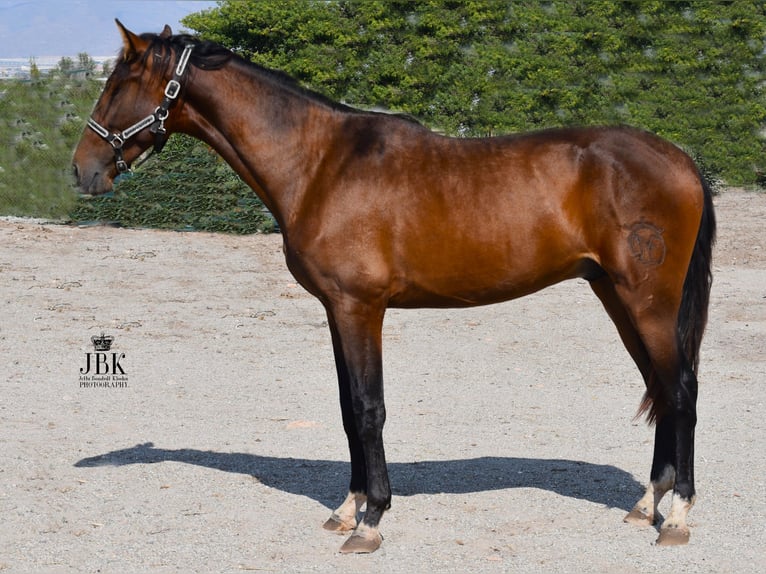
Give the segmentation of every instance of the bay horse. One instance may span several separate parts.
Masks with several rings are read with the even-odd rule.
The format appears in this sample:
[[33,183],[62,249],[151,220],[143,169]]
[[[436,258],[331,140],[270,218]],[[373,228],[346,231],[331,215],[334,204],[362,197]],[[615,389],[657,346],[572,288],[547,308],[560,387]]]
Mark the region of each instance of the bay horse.
[[687,514],[695,500],[693,456],[699,349],[707,318],[715,224],[711,188],[690,157],[674,145],[650,133],[622,126],[556,129],[492,138],[453,138],[433,133],[410,118],[352,109],[301,87],[286,75],[248,62],[221,46],[164,29],[162,33],[136,35],[117,22],[124,46],[72,158],[81,193],[95,195],[110,191],[115,177],[152,146],[158,151],[171,133],[180,132],[199,138],[215,149],[259,196],[281,226],[287,266],[298,282],[321,302],[326,310],[336,365],[343,424],[350,452],[351,472],[348,495],[323,526],[329,530],[349,533],[341,552],[374,552],[382,542],[378,524],[392,501],[382,435],[386,415],[383,391],[381,333],[386,308],[444,308],[483,305],[521,297],[566,279],[585,278],[605,307],[647,387],[639,409],[656,428],[649,486],[624,521],[645,525],[655,524],[659,500],[672,489],[671,507],[659,530],[658,545],[688,543]]

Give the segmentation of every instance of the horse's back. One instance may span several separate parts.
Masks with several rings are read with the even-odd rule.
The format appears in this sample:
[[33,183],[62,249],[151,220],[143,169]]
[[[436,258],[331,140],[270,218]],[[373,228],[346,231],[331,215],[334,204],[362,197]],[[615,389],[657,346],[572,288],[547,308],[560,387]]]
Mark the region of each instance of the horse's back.
[[488,226],[493,234],[503,235],[502,229],[493,228],[490,220],[497,220],[499,226],[515,233],[533,230],[525,224],[532,223],[538,228],[538,217],[551,212],[569,212],[573,218],[587,218],[588,209],[611,203],[619,217],[622,211],[642,207],[649,210],[656,202],[669,207],[676,201],[702,201],[698,174],[692,160],[677,146],[648,132],[621,126],[550,129],[522,134],[488,138],[453,138],[441,136],[412,123],[387,118],[380,126],[374,123],[346,144],[353,148],[352,159],[344,163],[344,176],[350,177],[339,186],[352,191],[343,200],[362,199],[356,204],[361,210],[365,204],[382,210],[382,220],[407,219],[408,212],[422,222],[437,218],[453,231],[460,231],[463,220],[475,233]]

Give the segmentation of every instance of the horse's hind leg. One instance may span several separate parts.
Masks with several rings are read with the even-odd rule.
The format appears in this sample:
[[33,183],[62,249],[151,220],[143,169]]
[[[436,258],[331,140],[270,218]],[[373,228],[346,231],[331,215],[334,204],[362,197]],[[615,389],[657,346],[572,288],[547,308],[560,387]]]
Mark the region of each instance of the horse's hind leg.
[[643,496],[626,516],[623,521],[642,526],[649,526],[655,524],[659,517],[658,506],[665,494],[673,488],[675,480],[675,469],[673,461],[673,425],[670,417],[665,417],[656,423],[653,461],[650,476],[650,482]]
[[[639,369],[648,387],[652,371],[652,367],[650,358],[646,348],[629,315],[622,301],[616,292],[612,281],[608,276],[604,276],[589,283],[602,303],[617,329],[623,343]],[[650,477],[651,481],[644,495],[626,516],[623,521],[642,526],[650,526],[655,523],[657,514],[657,506],[664,495],[672,486],[672,476],[669,487],[664,478],[653,472]],[[654,445],[665,444],[665,440],[656,440]],[[655,452],[655,461],[658,458]]]
[[642,525],[654,525],[658,516],[657,507],[663,497],[670,489],[674,489],[674,498],[670,513],[661,528],[657,544],[682,544],[688,541],[689,533],[686,523],[686,516],[694,501],[693,466],[693,443],[696,418],[696,379],[681,351],[671,309],[639,313],[631,310],[639,307],[629,302],[646,299],[637,295],[632,296],[616,288],[609,277],[603,277],[590,284],[615,324],[626,347],[641,372],[647,386],[647,396],[656,403],[653,408],[656,418],[655,444],[649,484],[645,493],[625,518],[626,522]]
[[608,276],[603,276],[596,280],[591,281],[590,285],[594,292],[599,298],[616,327],[623,343],[639,369],[647,385],[652,371],[651,361],[648,352],[627,311],[622,301],[615,290],[614,284]]
[[673,497],[669,514],[662,523],[657,541],[657,545],[673,545],[686,544],[691,536],[685,520],[695,501],[696,495],[694,483],[694,434],[696,423],[697,379],[683,353],[679,352],[679,366],[677,370],[676,384],[671,387],[665,410],[658,413],[652,474],[652,480],[665,488],[673,487]]

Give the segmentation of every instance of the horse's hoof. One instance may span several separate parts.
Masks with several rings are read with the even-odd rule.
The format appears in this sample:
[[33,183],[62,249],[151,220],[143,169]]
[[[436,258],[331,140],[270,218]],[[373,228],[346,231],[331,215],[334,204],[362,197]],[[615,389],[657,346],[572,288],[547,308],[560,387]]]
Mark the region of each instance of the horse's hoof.
[[371,553],[377,550],[382,543],[383,538],[376,529],[370,529],[359,532],[359,528],[345,541],[340,550],[341,554],[362,553]]
[[623,519],[624,522],[639,526],[651,526],[656,522],[653,516],[649,515],[641,509],[635,506]]
[[323,524],[323,529],[330,531],[340,533],[351,531],[355,529],[357,525],[355,519],[344,519],[334,513],[333,513],[329,519]]
[[690,538],[690,530],[686,527],[664,527],[660,529],[660,533],[655,545],[660,546],[671,546],[684,545],[688,543]]

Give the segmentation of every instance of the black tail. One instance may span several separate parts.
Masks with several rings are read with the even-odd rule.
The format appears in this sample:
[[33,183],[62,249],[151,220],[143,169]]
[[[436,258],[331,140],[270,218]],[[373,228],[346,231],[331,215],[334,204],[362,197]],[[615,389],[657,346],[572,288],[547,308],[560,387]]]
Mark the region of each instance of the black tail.
[[677,327],[683,351],[696,376],[699,362],[699,351],[708,316],[709,297],[712,283],[712,248],[715,242],[716,230],[716,222],[712,199],[712,192],[709,182],[700,174],[704,197],[703,211],[693,253],[684,283]]
[[[696,377],[699,361],[699,352],[708,316],[709,297],[712,283],[712,248],[715,242],[716,223],[712,199],[712,190],[704,175],[699,175],[703,190],[703,211],[692,256],[686,274],[677,322],[677,331],[682,351],[695,376],[691,381],[682,376],[681,385],[692,383],[696,386]],[[656,372],[652,371],[647,382],[647,390],[635,418],[646,414],[648,424],[655,424],[665,409],[665,401],[659,399],[665,389],[657,380]],[[688,396],[696,396],[696,389],[687,388],[684,393]]]

